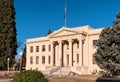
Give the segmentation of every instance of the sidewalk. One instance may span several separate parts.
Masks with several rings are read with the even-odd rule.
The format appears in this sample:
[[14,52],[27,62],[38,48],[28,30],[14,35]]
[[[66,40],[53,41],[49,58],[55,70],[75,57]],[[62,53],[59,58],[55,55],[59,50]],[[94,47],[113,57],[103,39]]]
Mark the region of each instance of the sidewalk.
[[10,79],[0,79],[0,82],[10,82]]

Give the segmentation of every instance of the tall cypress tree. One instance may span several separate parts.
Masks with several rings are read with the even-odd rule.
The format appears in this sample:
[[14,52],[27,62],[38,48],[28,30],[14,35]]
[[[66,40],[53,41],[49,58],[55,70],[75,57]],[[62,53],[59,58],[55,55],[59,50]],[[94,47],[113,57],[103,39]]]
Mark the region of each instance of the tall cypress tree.
[[15,15],[14,0],[0,0],[0,70],[7,68],[7,61],[8,57],[10,59],[9,62],[11,68],[12,66],[13,65],[15,60],[15,55],[17,54],[16,50],[17,52],[17,41],[16,34],[17,36],[16,30]]

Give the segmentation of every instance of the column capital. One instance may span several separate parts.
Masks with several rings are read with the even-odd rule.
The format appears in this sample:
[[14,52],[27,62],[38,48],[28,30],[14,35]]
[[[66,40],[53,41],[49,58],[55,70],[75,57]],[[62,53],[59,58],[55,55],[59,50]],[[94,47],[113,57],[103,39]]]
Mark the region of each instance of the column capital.
[[84,39],[85,41],[85,36],[81,34],[79,37],[79,38],[76,39],[83,41]]
[[55,44],[55,42],[54,41],[50,41],[51,44]]
[[79,41],[84,41],[86,39],[83,37],[78,38]]
[[58,43],[63,43],[63,41],[61,40],[59,40]]
[[66,41],[70,42],[73,42],[73,39],[69,39]]

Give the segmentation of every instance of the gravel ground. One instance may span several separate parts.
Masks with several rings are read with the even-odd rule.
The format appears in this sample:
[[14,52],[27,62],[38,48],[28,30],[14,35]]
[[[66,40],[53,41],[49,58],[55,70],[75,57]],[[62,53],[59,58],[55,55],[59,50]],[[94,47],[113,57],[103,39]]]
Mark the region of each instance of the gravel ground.
[[88,76],[85,75],[81,76],[73,76],[75,77],[71,76],[65,78],[63,77],[59,77],[49,78],[49,82],[96,82],[97,77],[100,77],[98,76],[90,76],[92,75]]
[[84,79],[76,78],[51,78],[50,77],[49,82],[97,82],[94,80]]

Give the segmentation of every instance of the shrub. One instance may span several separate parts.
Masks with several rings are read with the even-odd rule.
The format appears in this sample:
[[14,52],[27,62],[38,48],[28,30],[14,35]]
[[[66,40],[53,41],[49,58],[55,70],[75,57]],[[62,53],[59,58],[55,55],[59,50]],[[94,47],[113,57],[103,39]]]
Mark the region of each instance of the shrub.
[[22,71],[12,80],[9,82],[48,82],[48,81],[41,72],[33,70],[29,70],[25,71]]

